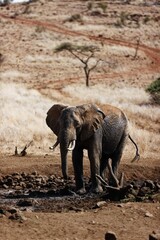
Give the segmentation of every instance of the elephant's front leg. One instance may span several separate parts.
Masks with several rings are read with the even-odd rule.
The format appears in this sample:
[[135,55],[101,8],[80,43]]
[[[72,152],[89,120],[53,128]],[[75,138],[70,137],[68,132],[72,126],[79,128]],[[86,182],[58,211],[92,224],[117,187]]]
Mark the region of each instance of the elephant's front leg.
[[92,192],[99,193],[103,191],[103,189],[99,180],[96,176],[96,175],[100,175],[100,157],[101,159],[100,147],[98,146],[94,146],[88,149],[88,155],[90,162],[91,175],[92,185]]
[[83,149],[80,149],[76,147],[75,148],[72,153],[72,158],[74,170],[76,185],[76,187],[77,193],[82,194],[84,194],[86,192],[83,178]]

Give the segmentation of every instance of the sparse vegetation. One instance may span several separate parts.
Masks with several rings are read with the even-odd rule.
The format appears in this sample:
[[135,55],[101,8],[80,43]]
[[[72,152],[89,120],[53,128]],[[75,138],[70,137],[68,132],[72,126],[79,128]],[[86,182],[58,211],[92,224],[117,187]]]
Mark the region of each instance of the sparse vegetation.
[[145,16],[143,20],[143,23],[146,24],[150,21],[150,17],[149,16]]
[[78,22],[82,23],[83,22],[82,17],[80,14],[75,14],[65,20],[65,22]]
[[93,6],[93,2],[88,2],[87,5],[88,10],[92,10]]
[[128,13],[122,11],[120,14],[120,22],[122,26],[125,26],[126,25],[126,21],[128,18]]
[[99,2],[98,5],[98,7],[102,9],[104,14],[105,13],[106,13],[107,8],[107,4],[103,2]]
[[36,34],[37,33],[41,33],[45,31],[45,28],[43,26],[37,25],[35,29]]
[[160,77],[158,78],[150,84],[146,90],[146,91],[150,93],[151,97],[153,102],[157,104],[160,104]]

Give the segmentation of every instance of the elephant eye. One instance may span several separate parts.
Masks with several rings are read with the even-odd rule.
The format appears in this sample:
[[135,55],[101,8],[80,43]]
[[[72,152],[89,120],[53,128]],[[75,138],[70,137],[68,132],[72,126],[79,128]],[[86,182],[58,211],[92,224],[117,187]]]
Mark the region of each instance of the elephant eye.
[[78,127],[76,128],[80,127],[80,124],[78,120],[75,120],[75,127]]

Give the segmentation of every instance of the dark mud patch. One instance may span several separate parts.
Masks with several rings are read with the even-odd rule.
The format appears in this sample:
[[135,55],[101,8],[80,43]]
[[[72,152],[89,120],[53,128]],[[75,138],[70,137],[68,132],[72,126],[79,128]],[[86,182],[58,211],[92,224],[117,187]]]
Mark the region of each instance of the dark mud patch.
[[113,201],[120,202],[138,201],[145,202],[160,202],[160,186],[158,182],[150,180],[140,181],[136,180],[125,183],[123,188],[118,190],[112,190],[106,189],[100,194],[94,194],[90,192],[91,184],[89,178],[85,178],[87,193],[83,195],[78,195],[75,190],[75,183],[73,175],[68,181],[64,181],[61,177],[54,175],[47,176],[41,175],[36,172],[30,174],[22,173],[15,173],[1,177],[0,180],[0,209],[11,207],[17,208],[21,210],[29,210],[34,211],[49,212],[86,211],[100,208],[105,205]]

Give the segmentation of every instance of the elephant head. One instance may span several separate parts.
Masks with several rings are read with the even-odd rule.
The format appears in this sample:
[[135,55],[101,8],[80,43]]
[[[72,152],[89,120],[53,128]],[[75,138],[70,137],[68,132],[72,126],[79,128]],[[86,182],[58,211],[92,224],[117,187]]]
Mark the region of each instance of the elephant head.
[[95,105],[91,104],[86,104],[78,106],[72,107],[57,104],[52,106],[49,110],[47,114],[46,121],[47,124],[51,129],[57,136],[57,141],[54,146],[55,148],[60,142],[61,161],[63,177],[67,180],[67,153],[69,150],[73,150],[76,146],[76,144],[80,144],[83,143],[92,136],[101,125],[105,116],[103,112],[96,107]]

